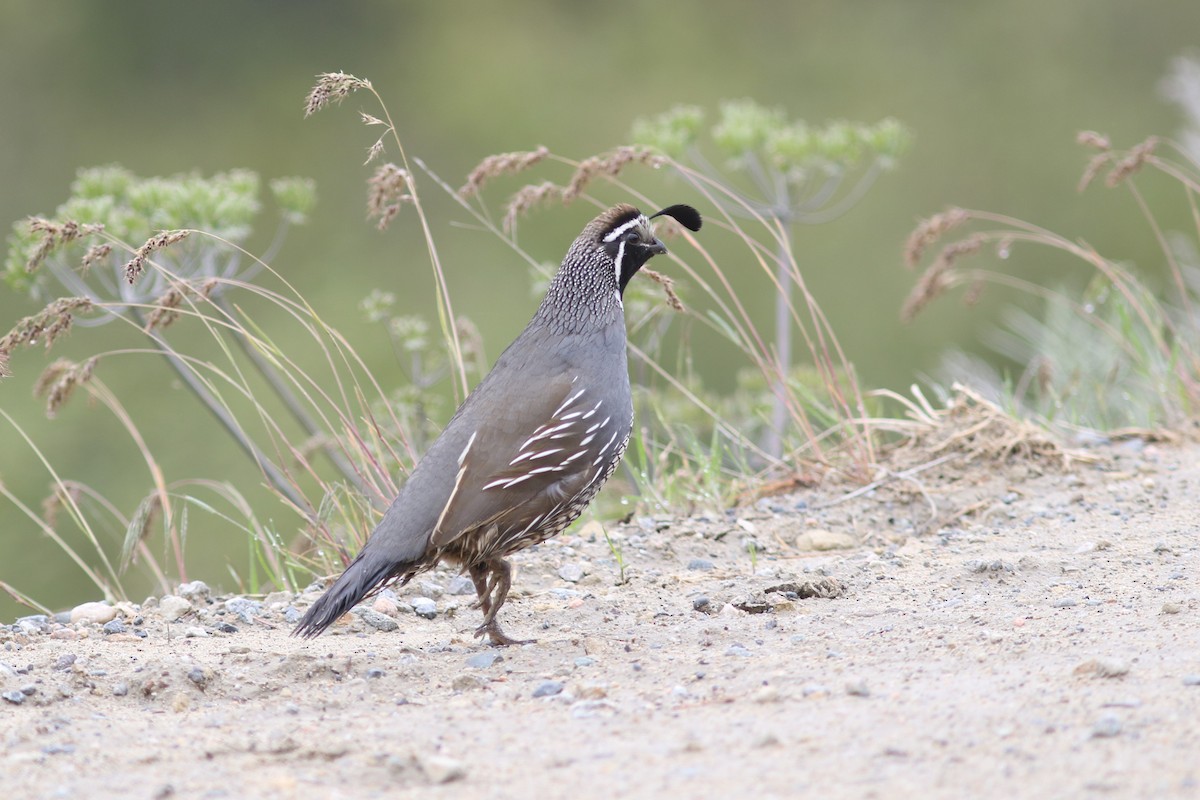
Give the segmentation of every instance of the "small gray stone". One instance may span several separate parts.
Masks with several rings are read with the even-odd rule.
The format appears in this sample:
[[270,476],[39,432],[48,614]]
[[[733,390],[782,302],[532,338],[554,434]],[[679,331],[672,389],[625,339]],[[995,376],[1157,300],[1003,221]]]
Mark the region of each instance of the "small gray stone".
[[226,622],[221,622],[215,626],[218,631],[229,634],[238,633],[239,629],[235,626]]
[[466,774],[466,770],[462,762],[452,758],[438,755],[420,755],[416,758],[420,769],[431,783],[438,784],[449,783],[464,778]]
[[549,590],[550,595],[557,599],[565,601],[581,597],[581,592],[575,589],[561,587],[554,587]]
[[21,693],[27,696],[32,696],[38,692],[38,688],[36,684],[30,683],[21,686],[19,690]]
[[64,653],[57,658],[53,666],[54,671],[70,671],[73,667],[78,657],[73,653]]
[[0,697],[11,704],[18,705],[22,704],[25,700],[25,696],[21,691],[12,690],[1,693]]
[[378,630],[386,632],[390,632],[398,630],[399,626],[395,620],[370,608],[362,608],[359,614],[364,623]]
[[533,691],[532,696],[536,698],[552,696],[560,694],[563,690],[564,684],[557,681],[549,680],[541,683]]
[[466,661],[467,665],[473,668],[481,669],[485,669],[490,667],[497,662],[503,660],[503,656],[498,653],[492,652],[482,652],[469,657]]
[[577,658],[573,661],[576,666],[583,667],[591,666],[595,664],[595,660],[593,658],[586,656],[582,656]]
[[700,596],[693,599],[693,608],[694,610],[706,612],[710,610],[711,602],[709,598],[705,596]]
[[199,667],[193,667],[187,674],[188,679],[199,688],[203,690],[207,687],[209,676],[205,670]]
[[419,590],[425,595],[432,598],[440,597],[444,592],[443,587],[435,582],[426,580],[418,583]]
[[102,632],[107,635],[111,634],[126,633],[126,628],[124,622],[119,617],[106,623],[102,627]]
[[293,625],[297,624],[303,616],[302,612],[294,606],[289,605],[283,612],[284,619],[288,624]]
[[382,678],[385,674],[384,670],[376,667],[372,667],[367,670],[365,674],[367,678],[371,679],[375,679]]
[[416,615],[426,619],[434,619],[437,615],[437,607],[435,601],[427,597],[416,597],[411,602],[412,609]]
[[698,571],[709,571],[715,568],[715,566],[713,562],[707,559],[699,558],[694,558],[689,561],[687,565],[687,570]]
[[209,637],[209,633],[202,627],[198,626],[190,626],[185,629],[185,638],[205,638]]
[[847,682],[845,688],[847,694],[853,696],[862,697],[866,697],[870,696],[870,691],[867,683],[865,679],[855,679]]
[[752,655],[750,650],[740,644],[734,643],[726,650],[726,655],[740,657],[749,657]]
[[457,575],[450,579],[446,588],[446,593],[452,595],[471,595],[476,593],[473,581],[465,575]]
[[168,622],[174,622],[178,620],[186,614],[192,611],[192,607],[189,601],[177,595],[165,595],[159,602],[159,610],[163,618]]
[[197,580],[187,583],[180,584],[177,590],[177,595],[186,599],[194,605],[201,605],[206,604],[211,594],[210,587],[202,581]]
[[576,583],[582,579],[585,573],[583,568],[579,564],[569,563],[561,566],[558,571],[559,578],[568,582]]
[[255,623],[255,618],[261,616],[263,612],[263,605],[261,602],[239,597],[227,599],[224,604],[226,611],[235,614],[242,623],[249,624]]
[[1117,736],[1121,733],[1123,726],[1119,717],[1114,714],[1105,714],[1099,718],[1093,726],[1091,736],[1097,738],[1109,738]]
[[1052,607],[1057,608],[1068,608],[1076,606],[1078,604],[1076,600],[1069,598],[1066,598],[1057,600],[1052,603]]
[[119,697],[127,696],[129,690],[127,684],[123,682],[117,682],[112,689],[112,695]]
[[1200,686],[1200,674],[1190,674],[1183,677],[1183,684],[1186,686]]

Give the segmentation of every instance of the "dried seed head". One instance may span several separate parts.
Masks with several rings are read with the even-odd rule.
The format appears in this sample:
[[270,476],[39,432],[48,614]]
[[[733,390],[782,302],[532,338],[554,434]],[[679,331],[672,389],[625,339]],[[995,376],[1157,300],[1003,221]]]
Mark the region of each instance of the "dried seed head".
[[389,162],[380,166],[368,181],[367,215],[369,219],[378,218],[377,226],[381,230],[386,229],[393,218],[398,214],[401,204],[412,200],[409,183],[409,173],[395,164]]
[[543,204],[552,200],[562,200],[564,193],[564,188],[550,182],[544,182],[536,185],[528,185],[519,190],[510,200],[506,207],[506,212],[503,221],[503,229],[510,234],[515,228],[517,218],[536,206]]
[[1120,160],[1106,178],[1106,186],[1113,187],[1140,169],[1147,158],[1151,156],[1158,143],[1158,137],[1151,136],[1141,143],[1132,148],[1126,156]]
[[458,191],[459,197],[465,199],[479,193],[490,178],[508,174],[515,174],[527,169],[544,160],[549,154],[549,149],[540,145],[536,150],[514,152],[492,155],[482,160],[470,173],[465,184]]
[[103,243],[90,246],[85,253],[81,261],[81,269],[86,274],[93,264],[107,257],[111,253],[112,247],[109,243]]
[[124,267],[124,276],[129,284],[133,284],[137,277],[144,273],[144,265],[147,258],[156,251],[174,244],[187,238],[191,232],[187,230],[169,230],[163,231],[149,239],[135,252],[133,257]]
[[667,162],[665,158],[644,147],[621,146],[606,157],[594,156],[582,161],[566,188],[563,198],[564,202],[570,202],[580,195],[589,183],[598,175],[617,176],[630,163],[642,163],[657,169]]
[[908,238],[905,248],[905,263],[909,268],[913,268],[919,263],[926,248],[935,242],[948,231],[965,223],[970,219],[970,213],[960,208],[949,208],[944,212],[936,214],[920,222]]
[[943,293],[956,282],[957,277],[954,273],[955,262],[963,256],[978,252],[986,242],[986,237],[981,234],[975,234],[946,245],[921,276],[902,307],[901,316],[902,321],[909,322],[927,305]]
[[11,377],[12,373],[9,367],[8,358],[8,353],[0,351],[0,378],[7,377]]
[[1077,192],[1083,192],[1090,184],[1104,167],[1112,160],[1112,156],[1111,152],[1105,151],[1095,155],[1090,159],[1086,168],[1077,185]]
[[22,319],[0,340],[0,358],[4,359],[4,368],[7,364],[7,356],[18,346],[36,344],[40,339],[44,339],[47,349],[56,340],[69,331],[73,322],[73,312],[87,311],[93,307],[92,301],[84,296],[73,298],[61,298],[48,305],[39,313]]
[[28,220],[28,226],[31,232],[42,234],[42,238],[27,260],[26,267],[27,272],[33,272],[55,250],[79,238],[95,234],[105,230],[102,224],[81,224],[73,220],[59,222],[31,216]]
[[34,385],[34,396],[46,398],[46,416],[53,418],[78,387],[88,382],[92,377],[97,359],[94,356],[81,364],[64,359],[58,359],[45,369]]
[[1102,134],[1092,131],[1082,131],[1077,134],[1076,140],[1078,144],[1104,151],[1111,149],[1111,144],[1109,138]]
[[184,299],[184,292],[188,290],[185,283],[178,286],[172,286],[162,295],[154,301],[154,307],[147,320],[144,330],[148,333],[156,328],[166,328],[177,320],[179,316],[177,309]]
[[674,280],[666,275],[643,266],[640,271],[649,278],[662,286],[669,306],[674,310],[678,312],[682,312],[686,310],[674,288]]
[[331,102],[339,103],[353,92],[362,89],[371,89],[370,82],[342,72],[319,74],[317,82],[310,91],[305,100],[305,110],[304,114],[306,118],[327,105]]

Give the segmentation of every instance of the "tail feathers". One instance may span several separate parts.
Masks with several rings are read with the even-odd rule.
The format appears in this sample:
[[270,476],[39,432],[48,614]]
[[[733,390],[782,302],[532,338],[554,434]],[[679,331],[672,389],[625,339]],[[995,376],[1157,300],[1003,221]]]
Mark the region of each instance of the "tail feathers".
[[327,591],[310,607],[293,632],[293,636],[312,638],[322,633],[338,619],[391,577],[405,571],[405,565],[384,559],[372,558],[365,549]]

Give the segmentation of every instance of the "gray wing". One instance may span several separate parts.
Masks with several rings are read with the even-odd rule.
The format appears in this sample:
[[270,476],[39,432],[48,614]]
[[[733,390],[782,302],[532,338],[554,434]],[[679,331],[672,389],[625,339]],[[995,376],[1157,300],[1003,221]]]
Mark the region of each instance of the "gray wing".
[[494,543],[512,540],[542,529],[570,508],[572,501],[605,480],[615,453],[624,446],[629,431],[630,409],[615,407],[614,394],[597,387],[581,387],[579,377],[565,374],[537,388],[536,398],[519,406],[497,410],[490,419],[481,420],[480,429],[470,433],[458,460],[458,469],[452,491],[434,526],[431,544],[443,549],[473,530],[496,527]]

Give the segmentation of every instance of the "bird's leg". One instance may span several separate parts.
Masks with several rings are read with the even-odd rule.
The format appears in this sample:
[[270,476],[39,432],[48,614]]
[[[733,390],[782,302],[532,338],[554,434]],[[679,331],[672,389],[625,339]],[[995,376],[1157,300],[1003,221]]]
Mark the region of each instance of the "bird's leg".
[[[486,618],[490,614],[491,604],[490,594],[491,590],[488,580],[488,569],[485,563],[472,564],[468,569],[477,594],[477,600],[474,605],[480,608]],[[476,632],[476,636],[481,635]]]
[[511,566],[508,561],[502,558],[492,558],[481,567],[471,567],[471,575],[479,592],[480,579],[476,578],[477,570],[490,578],[486,582],[488,590],[487,594],[480,593],[480,605],[484,613],[484,622],[475,632],[475,637],[480,637],[486,633],[494,645],[501,646],[528,644],[537,640],[519,640],[511,638],[504,633],[496,620],[496,615],[506,600],[511,584]]

